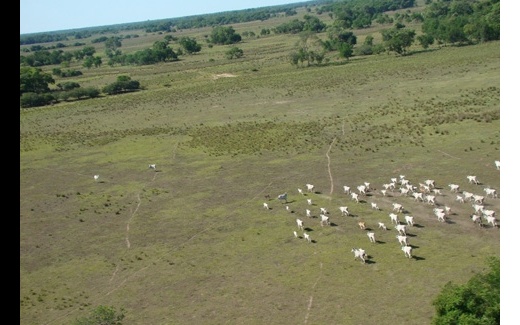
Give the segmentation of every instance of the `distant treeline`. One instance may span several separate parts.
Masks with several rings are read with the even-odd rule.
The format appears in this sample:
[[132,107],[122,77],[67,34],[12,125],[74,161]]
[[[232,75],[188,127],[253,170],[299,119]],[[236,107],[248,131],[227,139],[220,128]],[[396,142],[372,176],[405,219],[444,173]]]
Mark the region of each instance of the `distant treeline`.
[[[148,32],[172,32],[178,30],[226,25],[260,20],[264,21],[280,15],[291,16],[296,14],[295,9],[305,7],[310,11],[310,7],[315,7],[318,14],[325,12],[333,14],[339,19],[346,19],[354,21],[358,17],[363,17],[363,21],[371,21],[375,15],[384,11],[415,7],[415,0],[313,0],[283,5],[233,11],[211,14],[199,15],[167,19],[121,24],[88,28],[40,33],[20,35],[20,45],[29,45],[38,43],[59,42],[69,39],[84,39],[97,34],[116,33],[121,31],[142,29]],[[363,26],[369,25],[371,23],[364,23]]]

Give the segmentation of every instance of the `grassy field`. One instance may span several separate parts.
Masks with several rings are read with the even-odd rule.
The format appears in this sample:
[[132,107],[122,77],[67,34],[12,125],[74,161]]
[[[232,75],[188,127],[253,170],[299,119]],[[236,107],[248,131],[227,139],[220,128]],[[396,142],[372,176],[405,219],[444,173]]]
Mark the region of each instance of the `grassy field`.
[[[126,309],[124,324],[429,324],[435,312],[432,302],[447,282],[464,283],[473,275],[486,269],[486,258],[500,254],[500,228],[478,227],[471,222],[472,203],[457,203],[447,184],[460,184],[462,190],[484,196],[483,187],[500,188],[500,174],[493,164],[500,156],[500,42],[472,46],[436,48],[401,57],[386,54],[353,58],[346,63],[331,56],[325,66],[297,69],[286,59],[298,36],[276,35],[241,42],[244,59],[225,60],[226,46],[204,47],[202,53],[184,58],[179,62],[140,67],[107,67],[88,70],[75,80],[83,86],[99,86],[113,82],[118,75],[129,75],[145,87],[136,93],[59,104],[49,107],[20,110],[20,324],[68,324],[100,305]],[[432,206],[394,192],[382,196],[382,185],[403,174],[415,185],[433,178],[441,192],[436,198],[438,207],[453,207],[446,223],[438,222]],[[408,229],[414,258],[404,257],[388,215],[394,202],[403,203],[405,214],[414,215],[417,225]],[[353,188],[368,181],[372,190],[357,203],[343,192],[343,184]],[[165,35],[149,35],[132,40],[132,49],[145,48]],[[370,258],[366,265],[354,260],[351,247],[364,247]],[[376,234],[377,243],[372,244],[356,223],[363,219]],[[313,242],[304,241],[301,229],[295,239],[296,218],[301,218]],[[319,226],[319,207],[328,208],[331,226]],[[500,198],[486,198],[485,208],[495,210],[500,221]],[[235,30],[260,30],[263,25],[235,25]],[[316,185],[316,193],[297,194],[308,183]],[[477,175],[481,185],[469,184],[465,176]],[[352,216],[340,216],[339,206],[348,206]],[[277,200],[276,195],[288,192],[288,204]],[[209,31],[183,31],[201,38]],[[376,228],[379,221],[390,227],[387,231]],[[376,202],[382,210],[370,209],[370,202]],[[305,217],[306,208],[312,209],[313,218]],[[158,164],[155,171],[148,164]]]

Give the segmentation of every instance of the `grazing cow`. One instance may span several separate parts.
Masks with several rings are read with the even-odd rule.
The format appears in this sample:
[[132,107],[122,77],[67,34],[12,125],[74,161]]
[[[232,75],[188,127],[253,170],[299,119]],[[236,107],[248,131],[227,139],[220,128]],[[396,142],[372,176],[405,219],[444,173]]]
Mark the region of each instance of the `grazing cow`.
[[312,199],[307,199],[307,201],[308,205],[312,205]]
[[434,205],[435,205],[435,196],[433,195],[428,195],[425,197],[427,204]]
[[463,197],[459,195],[457,195],[456,200],[456,201],[460,203],[464,203],[465,201]]
[[308,242],[312,242],[311,241],[310,235],[304,232],[304,239],[308,241]]
[[500,170],[500,161],[499,160],[495,160],[494,162],[497,170]]
[[328,212],[326,208],[321,207],[320,210],[321,213],[324,214],[328,214]]
[[94,175],[94,180],[97,181],[99,179],[100,175]]
[[413,227],[414,225],[414,217],[412,216],[406,215],[405,218],[405,220],[407,224],[408,225]]
[[363,230],[366,229],[366,225],[365,221],[359,221],[358,224],[359,228]]
[[492,188],[487,187],[483,189],[486,194],[486,197],[491,196],[493,198],[497,198],[497,196],[496,189],[492,189]]
[[362,194],[365,195],[366,193],[366,186],[364,185],[360,185],[356,187],[358,188],[357,189],[360,195]]
[[314,192],[314,190],[315,186],[311,184],[306,184],[307,191],[310,192]]
[[298,235],[296,231],[293,231],[294,237],[297,238],[298,238]]
[[495,215],[495,211],[493,210],[486,209],[482,209],[481,211],[483,216],[489,216],[494,217]]
[[359,203],[358,194],[353,192],[351,194],[352,200],[354,200],[358,203]]
[[481,217],[482,216],[474,214],[469,217],[472,219],[473,223],[478,224],[480,226],[482,226],[482,222]]
[[403,210],[403,206],[401,204],[397,203],[393,203],[392,206],[393,204],[393,211],[398,212],[402,212]]
[[289,206],[286,206],[286,210],[289,212],[292,212]]
[[348,216],[349,214],[348,207],[346,206],[343,206],[339,207],[339,208],[341,212],[341,215]]
[[497,223],[496,222],[496,218],[493,216],[484,215],[484,216],[486,219],[486,221],[494,227],[498,227]]
[[369,239],[372,243],[376,243],[375,234],[374,232],[367,232],[367,235]]
[[369,191],[370,189],[370,183],[368,182],[364,182],[365,188],[366,186],[366,191]]
[[395,213],[390,213],[389,215],[391,219],[392,224],[395,223],[395,224],[399,224],[398,215],[394,214]]
[[298,229],[299,229],[303,230],[304,224],[303,226],[303,222],[302,220],[298,218],[299,219],[296,219]]
[[387,190],[385,189],[381,189],[383,190],[380,190],[383,196],[387,196],[386,195]]
[[269,208],[268,203],[265,203],[264,201],[263,206],[264,208],[268,210],[269,210]]
[[378,203],[371,202],[371,208],[379,211],[380,210],[377,204]]
[[307,217],[311,217],[311,210],[307,209],[306,210],[306,215]]
[[445,215],[445,213],[443,212],[438,213],[436,214],[438,221],[442,222],[446,222]]
[[450,186],[450,191],[453,192],[458,192],[460,187],[459,185],[455,184],[448,184],[449,188]]
[[284,200],[285,202],[286,203],[287,203],[287,199],[288,195],[287,192],[279,195],[277,196],[278,200]]
[[410,189],[406,187],[402,187],[398,190],[400,190],[400,194],[403,195],[407,195],[410,190]]
[[412,247],[410,246],[402,246],[401,248],[405,255],[405,257],[412,258]]
[[433,190],[432,190],[435,195],[442,195],[441,190],[439,189],[434,188]]
[[445,205],[444,210],[446,214],[446,215],[450,215],[451,211],[451,207],[447,206],[446,207]]
[[478,204],[483,204],[483,202],[485,198],[484,196],[474,194],[473,197],[472,196],[474,202]]
[[154,169],[155,171],[156,167],[156,164],[150,164],[147,166],[151,169]]
[[395,226],[395,228],[401,236],[402,235],[406,236],[406,225],[403,225],[399,224]]
[[396,235],[396,237],[398,240],[401,246],[407,246],[408,244],[408,237],[405,235]]
[[428,180],[425,180],[425,186],[426,184],[429,188],[432,187],[430,188],[435,188],[435,181],[430,179],[426,179]]
[[474,212],[477,213],[482,212],[483,208],[484,210],[484,205],[474,204],[472,204],[473,209],[474,207]]
[[477,184],[478,185],[479,183],[476,176],[472,175],[467,175],[469,176],[466,176],[468,180],[469,183]]
[[299,193],[299,194],[304,195],[303,190],[299,188],[297,189]]
[[346,194],[350,193],[350,187],[345,185],[344,184],[343,189],[344,193]]
[[387,228],[385,224],[381,222],[378,223],[378,228],[385,230],[387,230]]
[[464,191],[463,190],[463,194],[462,192],[465,201],[468,200],[468,201],[472,198],[474,194],[470,192]]
[[330,225],[329,217],[323,214],[320,214],[321,222],[320,220],[320,225],[323,227],[324,224],[329,225]]
[[364,250],[360,248],[352,248],[351,251],[352,252],[354,253],[354,260],[358,259],[358,258],[363,262],[361,263],[365,263],[365,259],[367,258],[367,254],[366,254],[365,250]]
[[413,192],[412,194],[414,198],[414,201],[424,201],[423,194],[422,192]]

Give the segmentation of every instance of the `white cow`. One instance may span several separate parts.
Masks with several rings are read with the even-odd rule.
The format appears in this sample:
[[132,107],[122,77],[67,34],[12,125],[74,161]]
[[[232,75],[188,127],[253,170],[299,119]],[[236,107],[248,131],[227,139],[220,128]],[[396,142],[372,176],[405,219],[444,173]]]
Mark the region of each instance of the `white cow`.
[[463,190],[463,194],[462,192],[465,201],[468,200],[468,201],[472,198],[474,194],[470,192],[464,191]]
[[433,195],[427,195],[425,198],[425,199],[427,203],[427,204],[434,205],[435,205],[435,196]]
[[496,189],[492,189],[492,188],[487,187],[483,189],[486,194],[486,197],[491,196],[493,198],[497,198],[497,196]]
[[478,224],[480,226],[482,226],[481,216],[479,215],[474,214],[469,217],[472,219],[473,223]]
[[402,235],[406,236],[406,225],[403,225],[399,224],[395,226],[395,228],[401,236]]
[[263,206],[264,208],[268,210],[269,210],[269,208],[268,203],[265,203],[264,201]]
[[380,190],[383,196],[386,196],[387,190],[385,189],[381,189],[383,190]]
[[496,211],[487,209],[483,209],[482,210],[481,209],[482,215],[486,216],[493,217],[495,216],[495,212]]
[[477,184],[478,185],[479,183],[476,176],[472,175],[469,175],[465,177],[467,178],[469,183]]
[[483,208],[484,210],[484,205],[474,204],[472,204],[473,209],[474,207],[474,212],[477,213],[482,212]]
[[401,248],[405,255],[405,257],[412,258],[412,247],[410,246],[402,246]]
[[150,164],[147,166],[151,169],[154,169],[155,171],[156,167],[156,164]]
[[351,196],[352,200],[354,200],[358,203],[359,203],[358,194],[353,192],[352,191]]
[[450,215],[451,209],[451,207],[447,206],[446,207],[445,205],[444,210],[446,214],[446,215]]
[[391,219],[392,224],[395,223],[395,224],[399,224],[398,215],[394,214],[395,213],[390,213],[389,215]]
[[405,218],[405,220],[407,224],[408,225],[413,227],[414,225],[414,217],[412,216],[406,215]]
[[362,194],[365,195],[366,193],[366,186],[364,185],[360,185],[356,187],[358,188],[357,189],[360,195]]
[[376,243],[375,234],[374,232],[367,232],[367,237],[368,235],[369,239],[372,243]]
[[302,220],[298,218],[299,219],[296,219],[298,229],[299,229],[303,230],[304,224],[303,226],[303,222]]
[[330,225],[329,217],[323,214],[320,214],[321,222],[320,220],[320,225],[323,227],[324,224],[329,225]]
[[307,209],[306,210],[306,215],[307,217],[311,217],[311,210]]
[[457,195],[456,200],[456,201],[460,203],[464,203],[465,201],[463,197],[459,195]]
[[349,214],[348,207],[346,206],[343,206],[339,207],[339,208],[341,212],[341,215],[348,216]]
[[303,190],[299,188],[297,189],[299,193],[299,194],[304,195]]
[[293,231],[294,237],[297,238],[298,238],[298,235],[296,231]]
[[355,253],[354,254],[354,260],[359,259],[357,258],[361,259],[362,263],[365,263],[365,259],[367,258],[367,254],[366,254],[365,250],[364,250],[360,248],[352,248],[351,252]]
[[485,215],[483,216],[487,219],[485,220],[494,227],[497,227],[498,226],[496,222],[496,218],[493,216],[489,216]]
[[423,194],[422,192],[413,192],[412,194],[414,198],[414,201],[424,201]]
[[324,214],[328,214],[328,212],[326,208],[321,207],[320,210],[321,213]]
[[430,179],[426,179],[428,180],[425,180],[425,184],[430,188],[435,188],[435,181]]
[[500,161],[499,160],[495,160],[495,163],[494,161],[497,170],[500,170]]
[[99,179],[100,175],[94,175],[94,180],[97,181]]
[[378,228],[385,230],[387,230],[387,229],[386,225],[382,222],[379,222],[378,224]]
[[392,203],[393,207],[393,211],[398,212],[402,212],[403,210],[403,206],[401,204],[397,203],[393,202],[395,203]]
[[449,188],[450,186],[450,191],[453,192],[458,192],[460,187],[459,185],[455,184],[448,184]]
[[378,203],[371,202],[371,205],[372,209],[379,210],[380,210],[377,204]]
[[312,242],[311,241],[310,235],[304,232],[304,239],[308,241],[308,242]]
[[344,193],[346,194],[350,193],[350,187],[345,185],[344,184],[343,189]]
[[315,186],[311,184],[306,184],[307,191],[310,192],[314,192],[314,190]]
[[312,199],[307,199],[307,201],[308,205],[312,205]]
[[479,204],[483,204],[483,202],[485,198],[484,196],[474,194],[472,197],[474,202]]
[[436,214],[438,221],[443,222],[447,221],[446,220],[445,217],[445,213],[443,212],[438,213]]
[[408,237],[405,235],[396,235],[396,237],[398,240],[401,246],[407,246],[408,244]]

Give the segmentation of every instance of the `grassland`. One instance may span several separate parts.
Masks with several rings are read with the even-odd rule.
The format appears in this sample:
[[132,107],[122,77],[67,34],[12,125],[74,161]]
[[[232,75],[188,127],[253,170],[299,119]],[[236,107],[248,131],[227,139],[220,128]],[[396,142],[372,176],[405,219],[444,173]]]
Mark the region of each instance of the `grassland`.
[[[473,210],[470,203],[457,203],[447,184],[460,184],[462,189],[482,195],[484,186],[500,189],[500,175],[492,162],[500,157],[500,42],[472,46],[437,48],[402,57],[386,54],[353,58],[346,63],[331,57],[325,66],[297,69],[286,59],[298,36],[273,35],[245,41],[238,46],[244,50],[244,59],[225,60],[226,47],[214,46],[178,62],[142,67],[104,67],[88,70],[77,81],[83,86],[101,86],[124,74],[140,81],[145,89],[135,93],[58,104],[51,107],[20,110],[20,324],[68,324],[100,305],[126,309],[125,324],[429,324],[434,314],[432,302],[446,282],[463,283],[486,267],[486,258],[500,254],[500,228],[474,226],[469,217]],[[395,193],[385,197],[380,194],[381,185],[402,174],[414,184],[433,178],[443,194],[437,197],[439,206],[450,205],[454,213],[445,224],[437,221],[430,206]],[[391,202],[400,202],[419,224],[409,230],[415,258],[408,260],[400,249],[392,227],[387,232],[376,228],[378,220],[390,225]],[[341,191],[344,185],[356,186],[369,181],[373,190],[357,204]],[[318,218],[305,218],[306,198],[313,198],[313,216],[318,216],[320,207],[329,208],[331,226],[320,227]],[[293,237],[297,217],[302,218],[313,243]],[[165,35],[148,35],[132,40],[134,49],[147,47]],[[366,265],[352,259],[351,247],[364,247],[371,259]],[[372,244],[356,224],[361,219],[375,232],[378,243]],[[486,208],[495,210],[500,220],[500,198],[485,200]],[[316,185],[317,193],[297,194],[307,182]],[[275,195],[288,192],[289,213]],[[263,25],[235,25],[236,30],[260,30]],[[353,216],[341,217],[338,207],[346,204]],[[482,185],[468,184],[466,175],[477,175]],[[202,38],[208,30],[181,31]],[[369,202],[377,202],[382,211],[371,210]],[[268,193],[270,210],[261,207]],[[157,170],[147,168],[155,162]]]

